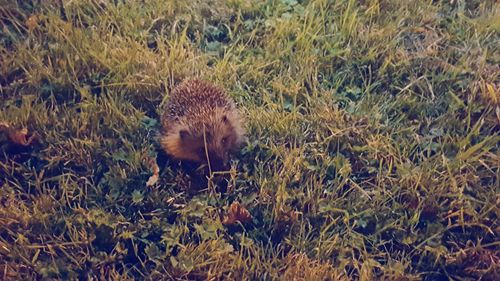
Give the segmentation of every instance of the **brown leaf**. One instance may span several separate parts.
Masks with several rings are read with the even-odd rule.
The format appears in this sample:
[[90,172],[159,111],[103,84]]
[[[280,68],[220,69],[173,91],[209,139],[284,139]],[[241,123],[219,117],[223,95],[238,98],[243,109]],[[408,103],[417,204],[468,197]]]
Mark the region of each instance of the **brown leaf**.
[[157,164],[156,159],[151,157],[146,157],[148,164],[150,168],[153,172],[153,174],[148,180],[146,184],[146,186],[150,187],[157,183],[159,176],[160,169],[158,165]]
[[26,20],[25,24],[29,31],[31,31],[38,26],[39,19],[38,15],[32,15]]
[[278,212],[278,217],[277,215],[276,221],[280,223],[292,224],[298,222],[299,216],[300,213],[296,211],[290,210],[286,211],[281,209]]
[[37,142],[39,138],[37,133],[29,134],[27,128],[24,128],[20,130],[17,130],[11,127],[6,123],[4,122],[0,122],[0,133],[3,132],[7,137],[10,143],[15,145],[27,147],[32,145],[36,143]]
[[233,202],[230,206],[228,211],[226,215],[225,215],[222,223],[225,225],[233,225],[237,223],[238,221],[243,224],[250,222],[253,219],[247,209],[243,207],[237,202]]

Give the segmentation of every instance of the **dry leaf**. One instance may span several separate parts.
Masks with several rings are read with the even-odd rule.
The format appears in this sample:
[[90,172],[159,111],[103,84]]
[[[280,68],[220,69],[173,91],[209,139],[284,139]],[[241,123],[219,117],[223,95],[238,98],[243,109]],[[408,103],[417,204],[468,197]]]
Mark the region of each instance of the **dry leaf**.
[[4,122],[0,122],[0,132],[1,132],[5,133],[7,137],[11,144],[12,144],[25,147],[33,145],[38,139],[38,134],[34,133],[35,134],[28,134],[28,132],[27,128],[24,128],[20,130],[17,130],[11,127],[6,123]]
[[296,211],[291,210],[287,211],[283,210],[279,210],[278,214],[277,221],[282,222],[288,222],[292,224],[298,222],[299,216],[300,213]]
[[150,177],[146,183],[146,186],[150,187],[157,183],[157,182],[159,178],[159,174],[160,170],[158,165],[157,164],[156,159],[149,157],[147,157],[148,164],[153,172],[153,175],[151,176]]
[[146,182],[146,186],[150,187],[157,183],[159,176],[158,178],[158,174],[153,174],[153,175],[149,177],[148,181]]
[[31,31],[38,26],[39,19],[38,15],[32,15],[26,20],[25,24],[29,31]]
[[222,223],[225,225],[234,225],[238,221],[243,224],[249,222],[253,219],[248,211],[248,210],[243,207],[237,202],[233,202],[230,206],[226,216],[225,215]]

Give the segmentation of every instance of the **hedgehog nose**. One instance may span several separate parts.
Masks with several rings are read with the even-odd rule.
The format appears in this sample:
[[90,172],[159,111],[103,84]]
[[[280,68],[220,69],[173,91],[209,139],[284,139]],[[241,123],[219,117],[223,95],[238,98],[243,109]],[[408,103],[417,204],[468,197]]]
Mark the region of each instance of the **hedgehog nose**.
[[228,164],[227,166],[228,160],[223,157],[214,157],[214,159],[211,159],[211,165],[213,170],[216,171],[224,171],[228,170]]

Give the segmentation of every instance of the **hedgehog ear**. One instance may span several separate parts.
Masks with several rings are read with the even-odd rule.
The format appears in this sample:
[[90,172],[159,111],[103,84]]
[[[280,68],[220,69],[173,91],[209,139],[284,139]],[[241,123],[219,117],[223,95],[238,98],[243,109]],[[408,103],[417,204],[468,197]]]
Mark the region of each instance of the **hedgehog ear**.
[[185,140],[187,139],[189,135],[188,131],[183,129],[184,130],[180,130],[179,133],[179,135],[181,140]]

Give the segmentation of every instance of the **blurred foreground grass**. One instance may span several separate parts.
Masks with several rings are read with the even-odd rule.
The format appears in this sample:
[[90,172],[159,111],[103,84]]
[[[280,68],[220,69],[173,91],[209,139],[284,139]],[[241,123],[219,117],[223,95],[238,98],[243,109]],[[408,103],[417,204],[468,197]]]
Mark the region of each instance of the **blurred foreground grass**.
[[[500,30],[500,5],[495,1],[316,0],[220,1],[26,1],[2,0],[0,7],[0,123],[36,134],[38,140],[19,151],[3,132],[0,137],[0,279],[95,279],[356,280],[499,280],[500,272],[499,232]],[[225,193],[192,192],[176,162],[167,160],[154,187],[145,186],[152,173],[150,159],[164,159],[155,143],[160,108],[174,85],[188,76],[198,76],[222,86],[234,97],[246,115],[249,143],[235,159],[231,183]],[[250,212],[253,221],[244,225],[223,225],[223,218],[232,202],[238,202]]]

